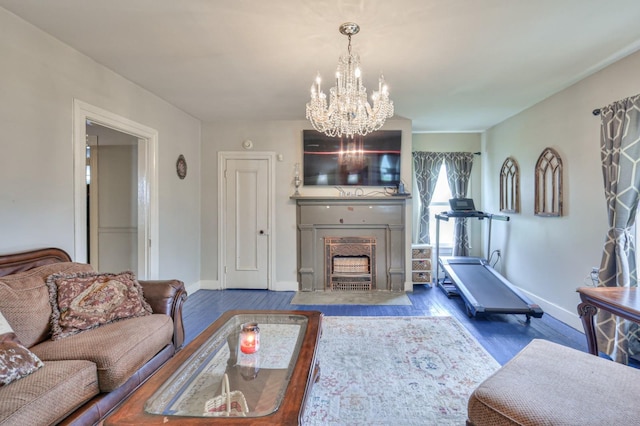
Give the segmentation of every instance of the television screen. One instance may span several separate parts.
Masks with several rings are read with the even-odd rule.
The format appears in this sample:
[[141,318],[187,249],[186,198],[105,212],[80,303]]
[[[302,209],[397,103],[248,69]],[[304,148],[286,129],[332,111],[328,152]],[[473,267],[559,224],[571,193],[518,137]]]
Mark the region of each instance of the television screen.
[[401,143],[401,130],[377,131],[363,137],[357,136],[352,139],[348,138],[331,137],[314,130],[303,130],[303,179],[304,185],[352,186],[397,186],[400,181]]

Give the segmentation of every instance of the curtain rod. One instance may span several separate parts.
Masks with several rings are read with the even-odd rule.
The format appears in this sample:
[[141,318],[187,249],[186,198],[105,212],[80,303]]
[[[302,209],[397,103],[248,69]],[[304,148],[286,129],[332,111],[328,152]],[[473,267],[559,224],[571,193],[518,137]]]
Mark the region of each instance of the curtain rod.
[[600,115],[601,111],[601,109],[597,108],[599,109],[594,109],[592,112],[593,115],[596,116]]

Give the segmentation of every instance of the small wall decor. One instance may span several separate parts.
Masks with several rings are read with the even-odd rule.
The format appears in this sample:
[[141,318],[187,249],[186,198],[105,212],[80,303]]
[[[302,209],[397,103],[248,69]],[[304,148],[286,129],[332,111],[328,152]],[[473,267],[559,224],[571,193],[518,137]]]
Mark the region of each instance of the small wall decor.
[[558,153],[553,148],[546,148],[540,156],[536,164],[535,173],[535,215],[546,217],[557,217],[562,216],[563,195],[562,186],[562,161]]
[[185,158],[182,154],[180,154],[177,160],[176,164],[176,168],[177,174],[180,179],[184,179],[186,177],[187,171],[187,164]]
[[512,157],[507,157],[502,166],[500,174],[500,211],[511,213],[518,213],[520,209],[520,192],[519,188],[520,184],[519,179],[520,172],[518,162]]

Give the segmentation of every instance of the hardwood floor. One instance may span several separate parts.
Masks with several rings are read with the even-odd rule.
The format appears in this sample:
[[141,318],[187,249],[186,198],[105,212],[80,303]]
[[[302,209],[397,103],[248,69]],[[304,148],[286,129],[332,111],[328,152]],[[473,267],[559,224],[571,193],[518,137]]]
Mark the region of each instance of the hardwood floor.
[[239,309],[312,310],[322,311],[326,316],[452,316],[459,320],[470,332],[501,365],[509,360],[533,339],[538,338],[545,339],[587,352],[586,338],[583,333],[572,328],[545,313],[542,318],[532,318],[528,324],[524,315],[489,315],[482,317],[468,318],[462,299],[456,298],[448,298],[437,288],[432,289],[427,286],[415,285],[413,293],[408,293],[412,306],[371,306],[349,305],[290,305],[295,292],[278,292],[262,290],[200,290],[190,295],[185,304],[183,313],[187,344],[224,312],[228,310]]

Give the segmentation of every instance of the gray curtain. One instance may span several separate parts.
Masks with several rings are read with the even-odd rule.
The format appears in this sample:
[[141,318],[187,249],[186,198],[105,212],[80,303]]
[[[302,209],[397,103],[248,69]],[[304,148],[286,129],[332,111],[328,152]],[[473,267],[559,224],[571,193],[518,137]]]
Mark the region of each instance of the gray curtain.
[[[599,286],[618,287],[637,287],[635,247],[632,231],[635,222],[640,188],[640,174],[637,167],[640,161],[640,94],[614,103],[601,109],[601,154],[604,183],[608,214],[609,229],[606,237],[599,275]],[[599,348],[611,356],[615,361],[626,364],[629,356],[638,353],[638,331],[636,326],[609,313],[599,310],[597,317],[596,330]]]
[[[447,178],[453,198],[466,198],[471,171],[473,163],[473,153],[461,152],[444,153],[444,160],[447,172]],[[468,226],[466,218],[455,218],[453,256],[468,256],[470,247],[468,233]]]
[[421,204],[419,231],[418,243],[425,244],[430,244],[429,225],[430,220],[429,207],[437,181],[442,162],[442,153],[430,152],[413,152],[414,171]]

